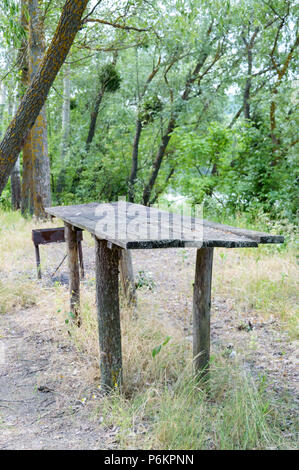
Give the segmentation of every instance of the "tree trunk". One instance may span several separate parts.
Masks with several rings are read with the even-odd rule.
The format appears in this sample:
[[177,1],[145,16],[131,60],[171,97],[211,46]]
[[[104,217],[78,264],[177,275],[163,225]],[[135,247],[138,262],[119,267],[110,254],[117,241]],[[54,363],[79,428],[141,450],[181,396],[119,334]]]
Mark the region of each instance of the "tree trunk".
[[70,64],[66,64],[64,69],[63,86],[63,96],[62,119],[62,132],[61,151],[60,155],[61,159],[61,166],[57,184],[57,192],[59,193],[63,191],[65,184],[65,161],[69,147],[70,131]]
[[[20,170],[20,163],[18,158],[16,163],[12,171],[10,180],[11,182],[11,200],[12,208],[16,210],[20,208],[21,198],[21,193]],[[8,102],[8,115],[11,119],[15,112],[16,104],[16,97],[10,92]]]
[[40,64],[40,66],[25,94],[14,118],[8,127],[0,146],[0,194],[2,193],[20,151],[24,144],[28,133],[34,124],[45,102],[50,89],[67,55],[77,33],[81,25],[81,18],[89,0],[79,0],[75,1],[67,0],[64,5],[59,23],[51,43]]
[[276,102],[277,98],[278,90],[283,78],[287,72],[291,61],[294,59],[294,53],[299,44],[299,35],[297,35],[295,41],[291,46],[289,52],[286,57],[282,64],[278,65],[274,56],[277,49],[278,43],[278,37],[280,32],[284,25],[285,21],[285,17],[283,17],[281,22],[278,28],[273,47],[270,53],[271,60],[275,70],[277,74],[277,80],[272,90],[272,95],[270,105],[270,116],[271,137],[273,145],[273,158],[272,165],[276,165],[279,157],[277,152],[281,143],[280,139],[277,132],[276,115]]
[[[20,209],[21,205],[21,187],[20,166],[20,158],[18,158],[11,174],[11,201],[12,207],[15,211],[16,210]],[[13,114],[15,113],[15,109],[17,105],[16,98],[14,103],[13,110]]]
[[243,96],[243,110],[245,119],[249,120],[251,119],[250,108],[250,94],[252,82],[252,73],[253,59],[252,52],[254,45],[256,39],[259,32],[259,27],[257,27],[251,36],[250,40],[247,40],[244,33],[242,33],[242,39],[246,48],[247,58],[247,73],[244,91]]
[[248,65],[247,75],[244,92],[243,99],[243,105],[244,115],[245,119],[249,120],[251,119],[250,110],[250,94],[252,79],[251,74],[252,76],[252,52],[250,48],[248,46],[247,53],[247,58],[248,62],[247,67]]
[[[142,131],[142,123],[138,115],[137,115],[135,135],[134,140],[132,154],[132,158],[131,171],[128,186],[128,196],[129,202],[134,202],[135,198],[135,185],[137,178],[138,166],[139,144]],[[138,106],[137,113],[139,114],[140,110],[140,106],[143,98],[150,84],[156,75],[158,73],[161,61],[161,55],[159,58],[157,64],[153,69],[146,80],[145,84],[141,93],[139,93],[139,88],[138,65],[138,51],[136,48],[136,62],[137,84]]]
[[[31,133],[29,132],[24,144],[22,151],[22,172],[21,195],[21,211],[23,215],[28,214],[33,214],[33,185],[32,162]],[[19,86],[19,96],[22,98],[28,87],[29,81],[29,71],[28,48],[27,40],[23,38],[18,54],[19,63],[20,63],[21,80]],[[20,22],[25,31],[28,31],[27,0],[21,0],[21,15]]]
[[23,215],[28,214],[32,215],[34,210],[33,203],[33,183],[32,160],[31,132],[27,135],[22,151],[23,160],[22,167],[22,174],[21,197],[21,212]]
[[66,64],[65,66],[63,82],[63,103],[62,126],[62,141],[61,156],[61,160],[62,166],[65,162],[65,158],[69,147],[70,129],[70,64]]
[[99,108],[102,101],[105,90],[105,86],[101,86],[101,87],[96,98],[95,104],[92,112],[91,115],[89,130],[88,136],[86,142],[86,148],[88,149],[93,139],[95,133],[96,123],[99,111]]
[[[32,180],[33,184],[33,197],[34,215],[38,217],[45,217],[44,207],[51,206],[50,177],[50,164],[48,154],[47,129],[46,109],[44,104],[32,128],[31,133],[32,165],[33,176]],[[41,61],[45,51],[43,24],[38,0],[28,0],[29,22],[29,74],[31,83],[38,70],[39,65]]]
[[271,133],[270,131],[271,138],[273,145],[274,152],[279,148],[280,142],[280,141],[276,134],[276,99],[278,94],[278,90],[276,85],[274,89],[272,92],[272,99],[270,105],[270,125]]
[[0,83],[0,137],[2,134],[3,123],[3,119],[5,104],[5,99],[6,95],[5,91],[5,87],[3,83]]
[[137,178],[138,165],[138,161],[139,143],[142,130],[142,123],[141,121],[138,117],[136,123],[136,128],[133,146],[132,157],[132,161],[131,172],[129,180],[129,184],[128,195],[129,202],[134,202],[134,189]]
[[[149,178],[148,183],[145,185],[143,193],[143,205],[149,205],[151,194],[157,178],[167,147],[171,137],[171,133],[172,133],[176,126],[176,118],[172,112],[171,116],[169,120],[168,125],[166,132],[161,138],[161,142],[154,161],[152,167],[152,171]],[[192,86],[195,82],[197,80],[199,87],[200,82],[203,77],[213,66],[220,56],[219,55],[217,50],[213,62],[201,76],[199,74],[206,61],[209,55],[207,51],[204,51],[200,56],[192,72],[185,82],[185,86],[181,98],[184,101],[188,101],[189,99]],[[212,23],[207,32],[207,40],[212,30]]]
[[148,183],[145,187],[143,193],[143,204],[147,206],[149,204],[151,193],[153,188],[160,169],[163,158],[165,154],[166,149],[171,137],[171,134],[174,129],[176,124],[176,120],[172,117],[168,123],[168,127],[166,132],[162,138],[161,143],[156,156],[155,160],[153,164],[153,169]]
[[20,168],[20,159],[18,158],[11,174],[11,197],[12,209],[17,210],[21,208],[21,189]]

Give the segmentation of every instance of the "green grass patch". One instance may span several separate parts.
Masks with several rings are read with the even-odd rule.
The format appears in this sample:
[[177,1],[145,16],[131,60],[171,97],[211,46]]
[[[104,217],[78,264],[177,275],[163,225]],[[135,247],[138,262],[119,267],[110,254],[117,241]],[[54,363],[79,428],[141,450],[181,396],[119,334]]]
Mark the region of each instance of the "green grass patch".
[[182,371],[175,382],[157,382],[149,386],[146,391],[140,391],[128,399],[116,390],[110,397],[104,397],[98,412],[100,418],[108,429],[117,429],[117,441],[120,448],[167,449],[177,450],[216,449],[230,449],[234,450],[253,449],[273,449],[296,448],[295,429],[288,428],[288,439],[283,433],[284,419],[271,404],[271,398],[267,392],[265,377],[256,384],[240,365],[228,366],[217,360],[212,367],[210,388],[207,390],[204,385],[198,384],[190,378],[190,369]]

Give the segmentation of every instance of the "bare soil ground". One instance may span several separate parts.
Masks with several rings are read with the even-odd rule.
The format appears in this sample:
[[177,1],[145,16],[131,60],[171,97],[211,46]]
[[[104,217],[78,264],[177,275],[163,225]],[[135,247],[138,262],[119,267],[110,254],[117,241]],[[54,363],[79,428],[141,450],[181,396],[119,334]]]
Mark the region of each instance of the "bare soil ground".
[[[115,437],[117,430],[112,427],[108,428],[101,421],[97,401],[99,395],[96,358],[78,350],[66,332],[63,324],[54,311],[42,316],[38,306],[0,315],[1,329],[0,343],[2,354],[0,358],[0,449],[110,449],[116,447]],[[268,375],[269,390],[277,395],[277,407],[287,407],[289,420],[295,419],[298,402],[298,371],[296,353],[296,343],[290,341],[288,335],[282,330],[278,320],[271,317],[266,321],[253,314],[236,312],[233,299],[220,297],[214,292],[212,306],[212,350],[220,352],[231,362],[237,357],[254,376]],[[183,330],[187,341],[192,339],[192,285],[194,273],[195,250],[172,250],[133,251],[134,270],[137,276],[139,271],[143,271],[155,283],[152,290],[145,287],[138,291],[144,308],[149,312],[153,311],[167,322]],[[43,285],[54,286],[50,276],[62,257],[66,247],[62,245],[48,247],[43,252],[44,262]],[[94,274],[93,247],[84,246],[84,254],[87,282]],[[67,282],[67,270],[64,264],[58,278]],[[40,283],[36,281],[37,297]],[[34,266],[30,275],[35,277]],[[95,374],[89,373],[93,367]],[[85,403],[82,397],[88,397]]]

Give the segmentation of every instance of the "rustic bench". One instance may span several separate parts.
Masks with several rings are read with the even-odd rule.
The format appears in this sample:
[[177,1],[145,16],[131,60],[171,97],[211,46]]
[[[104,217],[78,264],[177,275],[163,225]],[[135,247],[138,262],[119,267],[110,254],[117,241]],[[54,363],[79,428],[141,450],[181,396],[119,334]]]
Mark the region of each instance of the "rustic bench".
[[[60,243],[65,242],[65,231],[64,227],[55,228],[37,229],[32,230],[32,240],[34,244],[36,257],[37,273],[38,279],[42,278],[40,262],[40,256],[39,245],[41,244]],[[77,233],[77,242],[78,248],[79,260],[81,271],[81,277],[84,278],[84,267],[83,260],[82,243],[83,237],[82,230],[78,228]]]
[[123,201],[104,204],[93,203],[73,206],[47,207],[46,212],[63,220],[65,224],[65,237],[67,241],[70,276],[70,301],[71,309],[79,319],[80,288],[78,260],[77,229],[88,230],[95,238],[96,284],[96,296],[99,330],[101,381],[104,388],[110,389],[122,383],[122,360],[118,281],[118,263],[123,250],[142,249],[196,247],[197,252],[193,298],[193,351],[195,371],[200,376],[208,372],[210,357],[210,318],[213,251],[215,247],[256,247],[260,244],[285,242],[283,237],[224,225],[193,217],[176,214]]

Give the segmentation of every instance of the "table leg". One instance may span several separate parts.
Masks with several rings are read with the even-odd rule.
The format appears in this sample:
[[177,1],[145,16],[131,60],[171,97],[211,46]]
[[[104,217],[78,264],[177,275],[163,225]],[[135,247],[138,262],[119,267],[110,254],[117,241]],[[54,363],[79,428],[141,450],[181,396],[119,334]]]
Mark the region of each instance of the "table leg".
[[78,243],[78,246],[79,260],[81,275],[81,279],[84,279],[84,268],[83,255],[82,244],[80,240]]
[[202,248],[197,250],[196,267],[194,287],[193,298],[193,354],[195,371],[198,376],[207,376],[209,370],[210,352],[210,319],[211,297],[212,264],[213,262],[213,248]]
[[95,237],[96,278],[96,296],[98,319],[100,349],[101,357],[100,361],[101,379],[101,384],[104,391],[108,391],[114,388],[121,387],[122,381],[122,363],[121,340],[120,315],[119,304],[119,281],[118,276],[120,252],[119,248],[113,245],[109,248],[106,240],[100,240]]
[[79,273],[78,252],[77,233],[70,224],[65,223],[65,239],[67,243],[68,262],[69,268],[69,274],[70,278],[69,282],[70,290],[70,309],[71,313],[75,316],[75,321],[78,327],[81,325],[80,312],[80,278]]
[[40,258],[39,245],[37,244],[33,245],[35,246],[36,262],[37,266],[37,273],[38,279],[41,279],[42,277],[41,273]]
[[126,249],[121,249],[120,262],[120,278],[124,296],[129,306],[136,306],[137,302],[135,283],[133,269],[131,252]]

